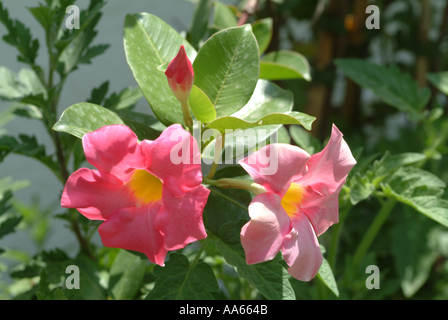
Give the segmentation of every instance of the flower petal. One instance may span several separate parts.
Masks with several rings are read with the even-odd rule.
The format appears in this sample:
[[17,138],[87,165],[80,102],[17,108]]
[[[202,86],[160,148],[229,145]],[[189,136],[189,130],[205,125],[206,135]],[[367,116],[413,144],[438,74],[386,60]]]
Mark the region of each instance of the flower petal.
[[244,225],[241,231],[241,242],[244,249],[247,264],[253,264],[265,261],[272,260],[281,249],[284,237],[289,233],[291,228],[290,223],[290,219],[281,205],[281,197],[273,193],[264,193],[255,197],[249,206],[249,214],[251,219],[248,223]]
[[202,180],[201,163],[199,150],[196,141],[189,132],[185,131],[179,124],[169,126],[155,141],[143,141],[142,145],[149,160],[148,170],[153,174],[163,181],[164,185],[172,192],[180,195],[201,184]]
[[307,216],[313,227],[318,237],[327,230],[330,226],[339,221],[339,207],[338,200],[340,191],[345,183],[345,178],[337,190],[330,194],[326,195],[319,191],[320,182],[305,188],[303,200],[300,205],[301,212],[302,212]]
[[329,142],[322,151],[311,156],[307,164],[308,170],[306,174],[302,177],[297,176],[292,180],[303,186],[311,185],[317,182],[320,182],[320,191],[327,195],[328,195],[340,188],[340,185],[344,183],[349,172],[356,163],[356,162],[347,144],[344,140],[342,134],[334,124]]
[[207,234],[203,222],[203,212],[210,190],[201,185],[180,196],[176,196],[167,189],[163,189],[162,202],[162,206],[156,218],[155,223],[156,228],[160,231],[164,238],[165,244],[165,249],[170,250],[177,250],[183,248],[188,244],[195,241],[206,238]]
[[64,188],[61,199],[61,206],[67,208],[77,208],[79,212],[89,219],[94,220],[105,220],[112,214],[122,208],[136,205],[135,201],[120,179],[109,173],[85,168],[81,168],[72,174],[69,178]]
[[103,244],[108,247],[113,247],[136,251],[144,253],[150,261],[159,265],[164,266],[164,261],[168,251],[165,249],[163,236],[159,231],[154,228],[154,220],[160,208],[160,203],[154,203],[139,207],[124,208],[115,213],[99,226],[98,230]]
[[285,239],[282,252],[285,260],[290,267],[288,270],[289,274],[300,281],[309,281],[314,278],[319,270],[323,260],[318,241],[315,234],[312,226],[308,219],[305,215],[298,215],[296,218],[292,219],[292,225],[295,230],[297,230],[297,233],[291,233]]
[[298,147],[285,144],[272,144],[264,147],[245,158],[239,161],[240,165],[248,172],[255,182],[265,187],[268,192],[273,192],[283,196],[289,188],[293,176],[300,177],[305,173],[306,167],[306,163],[311,156],[305,151]]
[[130,128],[124,125],[108,125],[97,130],[86,134],[82,139],[83,147],[87,161],[101,171],[108,172],[114,175],[123,181],[127,181],[130,177],[135,169],[143,169],[147,166],[147,161],[142,151],[135,134]]

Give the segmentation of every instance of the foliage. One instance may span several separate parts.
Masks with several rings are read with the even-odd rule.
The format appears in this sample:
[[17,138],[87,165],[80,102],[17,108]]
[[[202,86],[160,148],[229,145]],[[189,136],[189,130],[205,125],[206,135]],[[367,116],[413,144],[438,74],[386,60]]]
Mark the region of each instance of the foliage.
[[[109,93],[109,80],[93,88],[87,101],[79,101],[58,114],[59,100],[67,79],[81,64],[89,64],[108,49],[109,44],[92,45],[105,4],[104,0],[92,0],[80,14],[80,29],[65,29],[66,8],[76,0],[45,0],[37,6],[28,8],[45,32],[45,44],[49,59],[47,70],[38,64],[39,49],[43,45],[23,23],[10,17],[6,1],[0,2],[0,21],[5,27],[4,41],[18,50],[17,60],[27,65],[17,73],[0,65],[0,98],[11,105],[0,112],[1,127],[17,116],[42,122],[55,148],[44,147],[39,136],[23,134],[15,136],[0,128],[0,163],[12,153],[35,159],[49,169],[61,183],[61,190],[71,173],[80,167],[85,159],[80,140],[85,134],[110,124],[128,125],[140,139],[155,140],[167,125],[183,122],[182,111],[166,80],[165,69],[182,44],[194,66],[195,80],[189,103],[201,133],[214,128],[214,135],[199,142],[203,159],[213,159],[218,136],[227,129],[256,129],[259,143],[284,142],[299,146],[311,154],[321,151],[332,121],[339,126],[357,161],[339,196],[339,222],[318,238],[325,258],[316,278],[307,284],[292,278],[280,253],[273,260],[248,266],[240,239],[240,229],[249,219],[247,208],[254,196],[252,191],[220,188],[218,184],[203,179],[211,192],[203,215],[208,237],[170,254],[164,267],[154,265],[138,252],[96,246],[91,240],[100,224],[86,219],[73,210],[35,202],[26,205],[13,194],[28,183],[7,178],[0,180],[0,238],[25,229],[40,252],[33,256],[0,245],[0,255],[17,263],[10,271],[0,263],[0,273],[10,273],[11,283],[0,282],[1,299],[40,300],[94,299],[263,299],[282,300],[305,299],[448,299],[448,192],[447,142],[448,138],[448,61],[446,57],[447,13],[430,27],[438,32],[436,40],[419,24],[420,16],[427,14],[425,21],[436,15],[435,4],[420,1],[426,11],[414,12],[416,1],[374,1],[381,11],[381,30],[364,29],[366,0],[340,9],[336,1],[257,1],[257,8],[247,7],[252,1],[233,1],[234,5],[208,0],[197,0],[189,30],[181,33],[152,13],[135,13],[124,16],[123,44],[126,60],[138,86],[126,88],[117,93]],[[79,251],[67,252],[60,248],[44,249],[53,217],[65,220],[79,243]],[[213,167],[213,180],[227,178],[253,182],[248,174],[238,166]],[[381,269],[380,290],[366,288],[366,268],[375,264]],[[80,268],[80,289],[68,289],[66,268],[72,264]],[[250,153],[251,141],[244,141],[231,154],[232,161]],[[134,106],[143,96],[150,106],[145,113],[135,111]],[[411,54],[416,63],[398,60],[401,51]],[[385,48],[379,55],[368,51],[379,43]]]

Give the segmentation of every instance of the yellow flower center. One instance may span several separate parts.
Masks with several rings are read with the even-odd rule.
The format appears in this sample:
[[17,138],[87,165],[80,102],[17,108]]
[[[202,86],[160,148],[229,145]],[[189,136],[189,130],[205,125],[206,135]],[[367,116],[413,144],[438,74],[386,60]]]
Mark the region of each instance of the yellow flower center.
[[281,204],[284,209],[288,215],[289,217],[293,217],[298,214],[300,202],[302,201],[303,197],[303,187],[295,183],[291,183],[290,187],[289,188],[284,196],[281,201]]
[[131,191],[140,204],[147,204],[153,202],[159,201],[162,197],[162,181],[147,171],[145,170],[136,170],[129,181],[126,183]]

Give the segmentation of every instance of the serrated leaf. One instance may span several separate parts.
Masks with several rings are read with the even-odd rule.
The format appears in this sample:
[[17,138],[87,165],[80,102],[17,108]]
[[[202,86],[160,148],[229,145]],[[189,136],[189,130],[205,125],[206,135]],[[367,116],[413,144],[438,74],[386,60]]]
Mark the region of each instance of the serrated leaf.
[[246,264],[244,251],[240,241],[240,233],[242,226],[247,222],[243,220],[238,222],[231,222],[222,226],[219,231],[219,236],[220,240],[216,241],[216,246],[226,260],[226,262],[235,267],[239,276],[244,278],[264,296],[268,299],[273,300],[294,300],[295,296],[294,292],[289,281],[289,273],[277,261],[277,259],[257,264],[251,265]]
[[148,300],[158,299],[181,300],[212,300],[213,298],[210,292],[215,292],[219,290],[218,283],[211,267],[205,262],[199,261],[195,266],[191,267],[187,257],[181,254],[173,253],[170,256],[164,267],[155,266],[153,271],[154,275],[158,278],[153,289],[146,298]]
[[412,167],[401,168],[388,178],[383,181],[380,185],[386,195],[406,204],[441,224],[448,227],[448,201],[439,198],[443,193],[443,188],[445,188],[445,183],[432,173]]
[[155,116],[166,126],[176,123],[183,123],[183,117],[179,102],[175,97],[168,84],[165,74],[159,71],[157,67],[173,59],[178,52],[182,43],[190,60],[194,60],[196,53],[192,46],[176,32],[173,28],[157,17],[146,13],[126,15],[124,29],[124,47],[127,61],[136,80],[143,94],[147,100],[153,111]]
[[294,51],[280,50],[281,51],[271,52],[263,56],[260,62],[260,79],[275,80],[298,79],[302,78],[308,81],[311,81],[310,68],[308,61],[304,56]]
[[259,60],[258,47],[250,25],[225,29],[215,34],[206,41],[199,51],[197,56],[193,64],[195,75],[195,85],[201,89],[211,100],[216,110],[217,117],[227,116],[241,109],[250,99],[257,83],[259,72]]
[[427,103],[430,97],[430,92],[428,88],[419,89],[417,83],[413,80],[409,74],[401,73],[396,67],[388,68],[365,61],[354,59],[338,59],[335,63],[338,67],[342,69],[346,75],[362,87],[370,89],[376,94],[383,99],[384,102],[402,111],[408,112],[412,119],[418,119],[421,111]]
[[109,293],[114,300],[131,300],[136,295],[142,284],[142,282],[146,268],[146,261],[141,260],[139,257],[130,253],[125,250],[120,250],[113,263],[110,270],[109,287],[108,286]]

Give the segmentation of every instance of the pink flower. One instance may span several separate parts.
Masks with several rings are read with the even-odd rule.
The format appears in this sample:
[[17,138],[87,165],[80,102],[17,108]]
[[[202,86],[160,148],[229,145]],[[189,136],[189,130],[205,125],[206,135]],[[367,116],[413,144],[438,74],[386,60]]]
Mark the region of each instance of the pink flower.
[[193,86],[194,80],[194,73],[192,65],[189,59],[186,54],[185,49],[182,44],[178,53],[175,58],[171,61],[167,68],[165,72],[170,87],[172,91],[175,95],[178,100],[182,102],[188,102],[191,90]]
[[[342,137],[342,133],[333,125],[331,137],[326,147],[320,152],[311,156],[299,147],[283,144],[268,145],[239,162],[251,176],[255,182],[263,186],[268,192],[257,195],[249,206],[249,213],[251,220],[241,229],[241,240],[246,256],[246,263],[253,264],[270,260],[281,250],[284,258],[289,267],[288,272],[295,278],[302,281],[308,281],[315,277],[322,263],[323,258],[317,238],[333,224],[338,222],[338,196],[348,174],[351,169],[356,163],[347,144]],[[263,169],[267,169],[266,153],[278,152],[278,171],[271,175],[262,175]]]
[[[105,220],[98,228],[103,244],[108,247],[114,247],[142,252],[153,262],[163,266],[168,251],[184,248],[188,244],[207,236],[203,222],[202,214],[210,191],[201,185],[202,179],[200,162],[192,160],[200,155],[194,138],[177,123],[167,128],[155,141],[145,140],[139,143],[135,134],[127,126],[121,125],[106,126],[85,135],[82,140],[84,150],[87,161],[99,170],[93,170],[82,168],[73,173],[68,179],[62,195],[61,206],[67,208],[75,208],[89,220]],[[173,146],[190,148],[190,158],[188,164],[181,163],[176,165],[171,162],[170,153]]]

